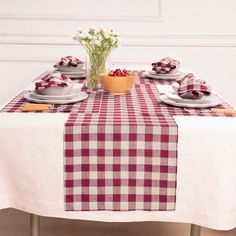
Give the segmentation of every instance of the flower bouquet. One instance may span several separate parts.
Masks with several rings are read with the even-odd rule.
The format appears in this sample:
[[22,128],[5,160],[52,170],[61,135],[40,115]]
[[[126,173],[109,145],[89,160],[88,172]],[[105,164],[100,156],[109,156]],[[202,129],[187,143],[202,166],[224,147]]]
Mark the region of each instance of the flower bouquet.
[[92,27],[86,34],[80,29],[77,34],[72,37],[77,41],[80,42],[85,49],[88,54],[89,60],[88,69],[87,87],[92,89],[97,87],[99,80],[99,75],[106,72],[106,62],[112,50],[113,49],[119,46],[120,37],[118,32],[115,32],[112,28],[108,29],[101,27],[97,30]]

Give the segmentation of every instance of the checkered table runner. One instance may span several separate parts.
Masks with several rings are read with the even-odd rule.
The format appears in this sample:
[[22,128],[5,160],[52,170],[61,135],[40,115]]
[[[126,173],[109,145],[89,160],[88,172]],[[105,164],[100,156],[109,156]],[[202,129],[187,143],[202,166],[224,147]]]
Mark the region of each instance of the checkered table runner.
[[[128,95],[118,96],[112,96],[102,91],[92,94],[86,102],[82,103],[80,108],[70,114],[65,126],[65,153],[64,157],[65,169],[65,210],[91,211],[96,210],[128,211],[137,210],[160,210],[164,211],[175,210],[176,194],[177,151],[178,129],[172,115],[191,115],[182,108],[168,106],[160,102],[159,95],[156,86],[157,81],[142,79],[140,74],[139,81]],[[220,116],[209,112],[199,115]]]
[[[98,210],[126,211],[135,210],[175,210],[176,191],[177,151],[178,129],[173,117],[175,115],[193,115],[181,108],[169,106],[159,101],[159,94],[155,84],[166,84],[170,82],[144,79],[140,75],[139,81],[128,95],[118,96],[111,96],[101,90],[95,93],[91,93],[88,99],[79,103],[67,105],[73,108],[65,125],[64,142],[64,177],[65,209],[85,211]],[[23,91],[1,110],[1,112],[21,112],[21,107],[27,102],[22,95],[27,91]],[[225,115],[207,112],[198,114],[196,108],[196,113],[200,116],[223,116]],[[57,107],[43,112],[58,112]],[[228,108],[228,104],[224,104],[220,107]]]

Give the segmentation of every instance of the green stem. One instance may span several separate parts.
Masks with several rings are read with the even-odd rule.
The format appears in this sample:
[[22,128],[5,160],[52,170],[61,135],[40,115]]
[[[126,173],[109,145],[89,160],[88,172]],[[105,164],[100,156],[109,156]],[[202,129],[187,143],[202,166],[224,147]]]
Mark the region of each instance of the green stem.
[[98,84],[100,74],[105,72],[105,66],[108,56],[108,54],[92,54],[94,55],[89,55],[89,66],[88,71],[89,69],[87,85],[90,88],[96,88]]

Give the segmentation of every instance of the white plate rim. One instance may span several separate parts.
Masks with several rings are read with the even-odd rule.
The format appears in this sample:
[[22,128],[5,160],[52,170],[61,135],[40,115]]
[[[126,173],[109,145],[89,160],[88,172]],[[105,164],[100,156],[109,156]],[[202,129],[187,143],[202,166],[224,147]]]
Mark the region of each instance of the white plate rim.
[[169,99],[164,95],[162,95],[159,97],[161,101],[169,105],[180,107],[193,108],[205,108],[214,107],[223,103],[223,101],[219,99],[218,101],[211,101],[211,103],[198,104],[182,103],[175,102],[174,100]]
[[78,95],[81,91],[81,89],[79,88],[74,88],[69,94],[63,95],[45,95],[39,94],[34,90],[30,91],[30,92],[32,96],[33,97],[37,99],[44,100],[61,100],[70,99]]
[[[180,97],[176,94],[174,94],[170,92],[166,92],[164,95],[169,99],[174,101],[177,102],[182,103],[199,104],[203,104],[207,102],[213,102],[212,99],[217,98],[218,98],[217,95],[213,94],[210,95],[206,97],[207,96],[204,96],[200,99],[194,99],[196,100],[190,99],[184,99]],[[172,97],[175,96],[177,97]]]
[[148,71],[144,71],[146,72],[143,72],[143,74],[145,77],[159,80],[159,79],[162,80],[173,80],[180,77],[181,76],[166,77],[158,76],[150,74]]
[[86,74],[74,75],[69,75],[65,74],[67,77],[72,78],[78,78],[78,79],[82,78],[86,78]]
[[65,71],[70,71],[68,72],[76,71],[74,72],[79,71],[84,69],[84,64],[78,64],[78,65],[74,67],[75,66],[61,66],[57,68],[54,69],[60,72]]
[[151,70],[148,70],[147,72],[152,75],[156,76],[171,77],[177,77],[182,75],[185,73],[182,71],[178,71],[174,73],[159,74],[155,74],[155,72]]
[[32,97],[30,92],[25,94],[24,93],[24,98],[28,100],[29,101],[36,102],[34,103],[39,103],[56,104],[68,104],[77,102],[85,100],[88,96],[88,94],[86,92],[82,91],[80,91],[80,96],[77,96],[71,99],[61,100],[51,100],[49,99],[45,100],[37,99]]
[[59,72],[62,74],[71,75],[77,75],[86,74],[86,73],[85,69],[84,71],[72,72],[63,71]]

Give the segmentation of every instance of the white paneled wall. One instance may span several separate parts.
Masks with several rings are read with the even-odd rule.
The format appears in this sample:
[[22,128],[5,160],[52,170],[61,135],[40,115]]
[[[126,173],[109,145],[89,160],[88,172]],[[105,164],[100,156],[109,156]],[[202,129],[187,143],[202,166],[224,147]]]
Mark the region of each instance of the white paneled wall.
[[183,67],[190,68],[200,76],[211,83],[214,87],[218,91],[232,103],[236,106],[236,13],[236,0],[200,0],[196,1],[182,0],[71,0],[64,1],[60,0],[10,0],[6,1],[0,0],[0,66],[2,81],[0,88],[0,104],[42,72],[52,68],[53,63],[62,56],[74,55],[84,59],[85,55],[83,48],[71,39],[71,34],[75,33],[78,27],[85,29],[92,25],[97,26],[101,25],[114,28],[122,34],[122,47],[115,50],[111,57],[112,63],[116,65],[125,64],[127,68],[133,64],[142,64],[143,69],[148,67],[151,62],[165,56],[172,56],[182,62]]

